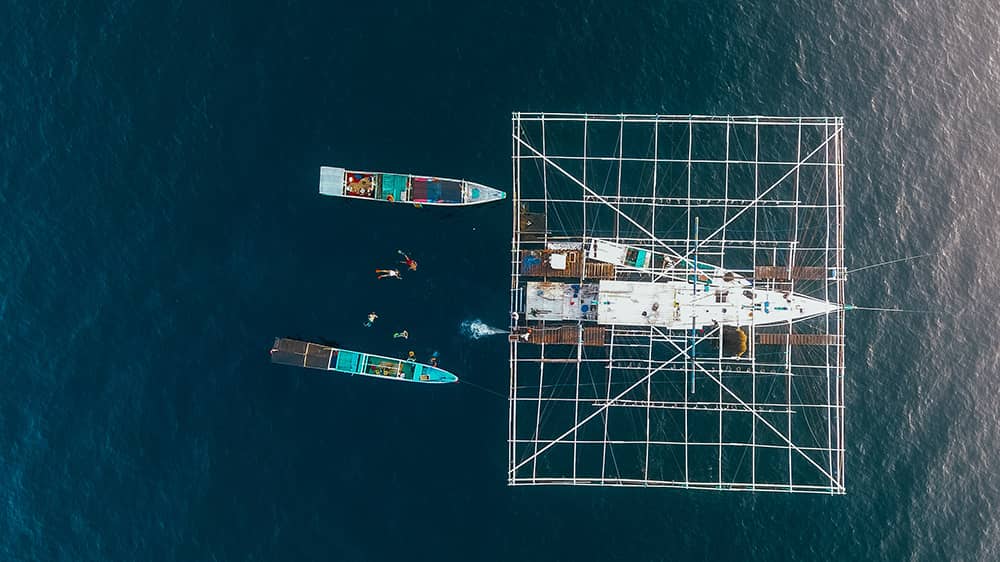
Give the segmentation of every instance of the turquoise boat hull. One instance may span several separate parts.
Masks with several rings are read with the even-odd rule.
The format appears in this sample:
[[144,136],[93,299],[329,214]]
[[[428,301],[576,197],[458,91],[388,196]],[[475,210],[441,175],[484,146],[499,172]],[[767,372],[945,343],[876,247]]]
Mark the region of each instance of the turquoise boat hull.
[[458,382],[457,376],[437,367],[416,362],[371,354],[356,352],[318,344],[285,338],[276,338],[270,353],[272,363],[378,378],[420,383],[437,384]]
[[323,166],[320,171],[319,194],[340,197],[366,199],[376,201],[407,204],[418,206],[459,206],[486,203],[506,199],[506,193],[500,190],[470,181],[447,178],[378,172],[354,171],[337,167]]

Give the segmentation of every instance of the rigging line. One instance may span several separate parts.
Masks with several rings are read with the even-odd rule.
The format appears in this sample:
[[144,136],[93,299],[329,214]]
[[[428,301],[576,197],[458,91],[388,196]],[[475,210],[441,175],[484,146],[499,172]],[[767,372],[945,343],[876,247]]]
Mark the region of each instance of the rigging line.
[[[507,471],[510,474],[516,474],[516,471],[533,460],[595,417],[601,414],[610,407],[610,402],[599,408],[590,414],[585,418],[544,446],[539,449],[527,458],[520,461]],[[658,372],[662,370],[688,352],[689,348],[685,348],[678,353],[634,382],[626,389],[610,400],[617,400],[635,388],[639,386]],[[693,343],[692,345],[696,344],[716,333],[712,331]]]
[[507,399],[508,397],[488,388],[481,386],[464,379],[460,379],[460,382],[467,384],[484,391],[494,395],[503,399]]
[[[797,452],[810,463],[814,466],[825,476],[834,481],[833,477],[804,451],[794,443],[777,428],[765,419],[756,409],[748,404],[711,372],[699,363],[694,365],[710,378],[723,390],[739,402],[744,409],[758,419],[762,423],[768,427],[790,447]],[[716,333],[720,329],[714,329],[710,333],[698,340],[697,343]],[[687,347],[678,356],[687,352],[692,347]],[[681,349],[676,343],[669,341],[675,348]],[[625,393],[621,393],[616,399],[620,398]],[[656,331],[660,332],[659,328],[653,327]]]
[[891,308],[870,307],[866,307],[851,305],[847,305],[843,308],[846,310],[865,310],[870,311],[893,312],[918,313],[923,314],[951,314],[946,311],[922,310]]
[[919,255],[906,257],[883,262],[878,263],[866,266],[853,269],[847,271],[848,274],[873,268],[885,265],[896,263],[903,262],[920,258],[932,256],[934,254],[928,253]]
[[[768,193],[772,191],[804,163],[817,153],[833,139],[842,132],[842,127],[837,127],[831,135],[824,139],[822,143],[813,150],[797,163],[769,187],[763,191],[748,204],[741,209],[703,240],[700,244],[696,245],[695,249],[712,239],[720,232],[737,219],[744,213],[750,209],[755,207]],[[694,250],[687,250],[684,254],[678,257],[682,260],[686,259]]]
[[521,139],[517,137],[517,141],[565,176],[577,184],[592,196],[619,215],[631,223],[646,235],[650,236],[651,240],[659,244],[676,257],[681,257],[675,250],[659,239],[628,215],[610,203],[607,199],[583,184],[580,180],[573,176],[548,157],[544,156],[532,146]]

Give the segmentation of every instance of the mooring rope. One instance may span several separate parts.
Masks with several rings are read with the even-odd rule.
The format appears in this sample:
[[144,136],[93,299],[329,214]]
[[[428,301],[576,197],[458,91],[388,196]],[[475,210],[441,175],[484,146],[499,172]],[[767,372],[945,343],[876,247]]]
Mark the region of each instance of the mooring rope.
[[919,255],[901,258],[874,264],[858,268],[852,269],[847,271],[848,274],[890,264],[908,261],[920,258],[932,256],[933,254],[928,253]]
[[503,399],[507,399],[507,396],[501,394],[493,390],[476,384],[471,382],[464,379],[459,379],[459,382],[467,384],[484,391],[494,395]]
[[918,313],[927,314],[947,314],[947,311],[920,310],[908,309],[890,308],[866,307],[851,305],[846,305],[843,309],[847,311],[854,310],[865,310],[870,311],[893,312]]

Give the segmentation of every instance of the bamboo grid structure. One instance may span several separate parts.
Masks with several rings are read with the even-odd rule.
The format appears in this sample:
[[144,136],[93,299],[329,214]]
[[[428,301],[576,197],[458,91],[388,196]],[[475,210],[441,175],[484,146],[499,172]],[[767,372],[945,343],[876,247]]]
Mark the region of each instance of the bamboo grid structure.
[[[689,257],[741,274],[758,286],[791,291],[840,304],[835,313],[777,326],[745,326],[751,345],[743,357],[707,356],[693,357],[692,346],[721,337],[719,330],[706,330],[697,337],[652,326],[605,325],[604,345],[578,341],[552,344],[543,338],[510,336],[508,485],[654,486],[699,489],[845,494],[844,376],[845,372],[844,158],[843,117],[616,115],[553,113],[514,113],[512,118],[513,228],[511,259],[511,333],[567,328],[529,321],[525,311],[526,282],[549,280],[538,272],[525,275],[524,252],[583,249],[595,237],[646,250],[655,256],[651,269],[614,265],[614,279],[651,282],[695,276]],[[586,282],[587,255],[582,251],[576,282]],[[794,275],[805,269],[828,272],[824,275]],[[595,325],[581,318],[580,328]]]

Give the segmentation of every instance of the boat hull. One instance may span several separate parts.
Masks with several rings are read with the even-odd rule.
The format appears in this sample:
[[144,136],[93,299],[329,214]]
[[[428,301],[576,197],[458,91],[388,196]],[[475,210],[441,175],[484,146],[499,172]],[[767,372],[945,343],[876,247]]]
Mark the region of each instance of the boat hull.
[[424,206],[462,206],[486,203],[506,199],[505,192],[478,183],[455,179],[380,172],[352,171],[342,168],[325,166],[320,169],[319,193],[325,195],[339,197]]
[[276,338],[270,353],[271,363],[377,378],[426,384],[441,384],[458,382],[458,377],[447,371],[431,365],[372,354],[351,351],[318,344],[285,338]]

